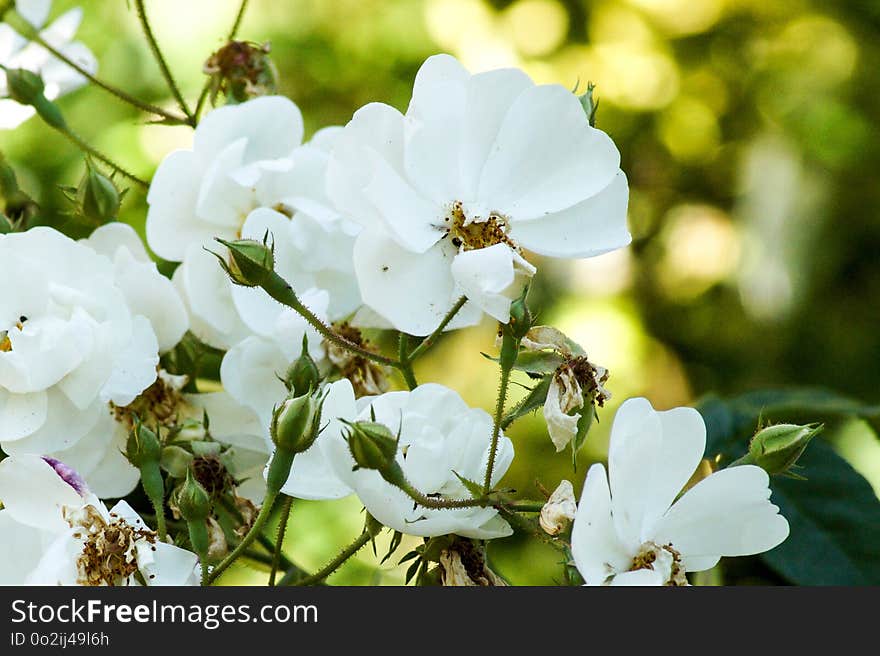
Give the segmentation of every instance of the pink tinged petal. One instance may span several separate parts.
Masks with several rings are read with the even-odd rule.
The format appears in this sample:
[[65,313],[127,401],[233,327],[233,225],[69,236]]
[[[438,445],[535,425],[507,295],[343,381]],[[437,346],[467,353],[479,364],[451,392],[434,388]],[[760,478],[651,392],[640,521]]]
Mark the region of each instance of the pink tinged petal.
[[545,256],[574,258],[593,257],[628,245],[632,240],[626,224],[628,197],[628,187],[626,177],[621,170],[606,187],[591,197],[566,209],[529,221],[520,221],[511,223],[511,238],[525,248]]
[[28,574],[36,568],[47,545],[48,539],[51,534],[41,529],[26,525],[16,521],[8,510],[0,510],[0,534],[3,538],[0,542],[0,586],[24,585]]
[[516,221],[529,220],[570,207],[596,194],[609,184],[618,171],[620,158],[616,147],[606,134],[589,126],[588,119],[576,96],[560,85],[543,85],[527,89],[518,96],[506,115],[483,169],[478,195],[481,200]]
[[416,254],[402,248],[393,240],[379,233],[367,230],[360,234],[355,243],[353,255],[357,280],[364,303],[390,322],[397,329],[412,335],[425,336],[434,330],[462,293],[456,286],[450,268],[453,255],[441,244],[422,254]]
[[399,172],[403,171],[403,146],[404,118],[395,108],[379,103],[371,103],[359,109],[337,138],[331,153],[327,166],[325,187],[327,195],[341,211],[362,225],[376,227],[382,224],[381,218],[364,195],[364,189],[369,183],[373,175],[372,158],[377,157],[384,159],[392,167]]
[[363,190],[364,195],[380,215],[391,236],[402,247],[415,253],[423,253],[429,249],[443,237],[443,211],[440,206],[424,197],[396,172],[384,159],[372,156],[373,177]]
[[149,246],[155,253],[166,260],[182,261],[189,245],[211,243],[217,227],[196,218],[196,209],[203,170],[195,154],[191,151],[179,150],[170,154],[162,161],[153,177],[147,197],[149,206],[146,222],[146,235]]
[[66,506],[77,508],[83,505],[83,498],[75,489],[57,474],[54,468],[41,457],[34,455],[12,456],[0,462],[0,500],[11,517],[22,524],[51,531],[62,531],[68,527],[62,516],[62,508]]
[[248,163],[259,160],[276,159],[284,157],[301,144],[304,130],[301,112],[293,102],[283,96],[264,96],[236,105],[228,105],[212,111],[201,121],[194,137],[194,149],[204,161],[209,161],[232,142],[241,138],[247,139],[247,146],[243,154],[243,162]]
[[604,467],[600,464],[594,464],[588,472],[572,529],[572,553],[578,570],[588,585],[601,585],[611,573],[626,571],[631,566],[634,546],[629,548],[622,544],[616,532],[612,516],[611,497]]
[[682,555],[686,569],[691,572],[703,568],[720,556],[737,556],[758,554],[773,548],[785,540],[789,533],[788,521],[778,513],[779,509],[770,502],[769,477],[765,471],[755,466],[747,465],[728,468],[712,474],[685,493],[664,516],[654,531],[655,543],[671,542]]
[[48,406],[47,393],[43,391],[23,394],[13,394],[0,387],[0,441],[7,453],[11,453],[7,448],[8,443],[26,438],[39,430],[46,422],[48,414]]
[[662,422],[647,399],[635,398],[624,402],[617,411],[612,427],[609,448],[609,473],[614,523],[621,540],[631,549],[635,549],[646,540],[644,528],[653,526],[660,516],[652,514],[654,504],[651,497],[654,492],[652,485],[652,473],[662,451]]
[[660,586],[665,585],[666,580],[662,572],[649,569],[639,569],[641,570],[623,572],[614,576],[609,582],[609,586],[630,586],[639,587]]
[[471,199],[476,197],[482,172],[503,120],[516,98],[524,91],[534,85],[531,79],[519,69],[509,68],[490,71],[474,75],[468,80],[465,104],[466,107],[459,163],[462,190],[465,198]]

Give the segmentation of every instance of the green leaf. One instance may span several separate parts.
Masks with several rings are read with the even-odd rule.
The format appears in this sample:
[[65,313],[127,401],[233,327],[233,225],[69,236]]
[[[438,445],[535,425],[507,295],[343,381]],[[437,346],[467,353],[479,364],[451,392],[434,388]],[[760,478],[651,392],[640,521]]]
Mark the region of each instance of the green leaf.
[[697,405],[707,426],[706,457],[711,459],[720,454],[723,462],[729,463],[745,453],[750,438],[757,430],[759,421],[772,422],[785,420],[795,423],[810,423],[845,418],[864,418],[877,432],[880,427],[880,406],[869,405],[827,389],[817,388],[792,388],[759,390],[728,399],[721,399],[715,396],[704,397]]
[[481,497],[483,493],[481,484],[466,478],[462,476],[453,470],[453,473],[465,487],[474,499],[477,499]]
[[[391,540],[388,551],[385,555],[380,562],[380,565],[384,564],[397,550],[402,542],[403,535],[400,531],[395,531]],[[399,561],[403,563],[403,560]]]
[[762,559],[773,569],[792,583],[803,585],[880,585],[880,502],[869,483],[826,443],[815,439],[800,460],[806,480],[796,480],[779,477],[772,478],[773,494],[771,498],[789,522],[791,529],[790,537],[778,547],[762,555]]
[[552,376],[547,375],[530,390],[529,394],[525,397],[511,410],[503,417],[501,424],[502,428],[506,428],[515,421],[521,417],[543,406],[546,400],[552,378]]
[[590,404],[588,407],[584,407],[578,421],[577,428],[577,433],[571,442],[572,456],[572,465],[575,471],[577,471],[577,455],[587,436],[594,422],[598,420],[596,410],[594,405]]

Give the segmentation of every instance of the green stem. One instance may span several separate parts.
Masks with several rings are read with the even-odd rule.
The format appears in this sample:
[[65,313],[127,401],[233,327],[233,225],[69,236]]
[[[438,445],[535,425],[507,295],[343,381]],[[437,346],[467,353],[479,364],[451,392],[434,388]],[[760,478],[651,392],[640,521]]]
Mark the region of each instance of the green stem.
[[482,507],[487,507],[493,505],[495,501],[486,497],[466,499],[452,499],[438,498],[427,496],[404,479],[394,484],[403,491],[418,504],[429,509],[448,509]]
[[144,0],[135,0],[135,5],[139,20],[152,52],[159,66],[163,76],[179,107],[186,117],[186,122],[194,128],[197,124],[194,116],[189,109],[173,76],[155,37],[146,14]]
[[273,299],[294,310],[310,324],[327,340],[355,354],[383,365],[392,367],[402,371],[405,365],[395,359],[364,349],[338,334],[314,314],[301,302],[291,286],[273,270],[261,286]]
[[404,378],[406,383],[410,390],[415,389],[418,385],[408,353],[408,347],[409,337],[406,333],[400,332],[399,337],[398,357],[401,364],[400,371]]
[[285,585],[306,586],[320,583],[334,572],[372,539],[370,533],[365,531],[351,544],[341,551],[339,555],[318,571],[311,575],[294,582],[290,571],[279,581],[279,585]]
[[462,296],[456,302],[443,319],[436,329],[421,342],[409,355],[408,360],[413,361],[422,355],[433,345],[449,324],[463,307],[467,301],[467,296]]
[[[259,534],[255,540],[270,554],[274,554],[276,550],[275,544],[266,534]],[[298,568],[284,553],[280,553],[279,566],[286,571],[292,568]]]
[[527,512],[532,513],[541,512],[545,504],[544,502],[539,502],[522,501],[518,502],[514,502],[505,504],[505,507],[511,511],[524,513]]
[[278,495],[277,492],[268,491],[259,513],[253,525],[249,531],[234,549],[210,574],[206,581],[206,586],[215,581],[232,563],[245,553],[250,545],[261,531],[272,513],[272,508]]
[[102,162],[117,171],[122,175],[146,190],[149,188],[149,183],[135,175],[116,163],[97,149],[86,142],[78,135],[68,128],[55,125],[51,125],[79,148]]
[[282,509],[278,527],[278,532],[273,555],[271,571],[269,581],[269,586],[274,586],[277,572],[280,562],[284,539],[294,497],[283,495]]
[[15,11],[11,10],[4,16],[4,21],[25,37],[41,46],[55,57],[73,69],[93,84],[121,100],[143,111],[161,116],[169,120],[183,124],[187,123],[187,118],[172,113],[157,106],[140,100],[120,89],[98,78],[43,39],[38,30]]
[[234,22],[227,37],[227,41],[232,41],[234,40],[241,25],[248,4],[248,0],[242,0]]
[[501,376],[493,423],[493,431],[488,460],[484,481],[484,493],[487,494],[491,489],[492,479],[501,431],[501,427],[511,371],[514,362],[506,363],[502,357],[501,372]]

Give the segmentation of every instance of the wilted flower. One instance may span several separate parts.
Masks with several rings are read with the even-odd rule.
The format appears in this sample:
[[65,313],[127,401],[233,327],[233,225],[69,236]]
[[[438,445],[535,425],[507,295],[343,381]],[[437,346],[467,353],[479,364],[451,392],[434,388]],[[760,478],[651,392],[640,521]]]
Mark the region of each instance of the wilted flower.
[[56,460],[30,456],[12,456],[0,462],[0,530],[5,538],[0,543],[0,582],[4,585],[198,585],[197,562],[195,555],[183,549],[160,541],[125,501],[120,501],[109,512],[74,471]]
[[562,480],[540,511],[539,522],[544,531],[553,536],[557,535],[563,531],[575,517],[577,509],[573,487],[570,481]]
[[[362,399],[357,406],[348,380],[333,383],[346,390],[345,407],[336,406],[338,415],[332,414],[329,394],[325,407],[325,417],[339,416],[365,422],[378,422],[394,435],[400,435],[396,461],[409,482],[422,493],[435,498],[468,499],[471,495],[459,476],[472,481],[482,481],[486,469],[493,422],[485,411],[468,407],[456,392],[438,384],[424,384],[409,392],[390,392],[371,399]],[[318,441],[339,479],[353,488],[370,514],[383,524],[403,533],[424,536],[433,536],[451,533],[479,539],[502,537],[511,533],[510,527],[492,507],[473,507],[453,509],[428,509],[415,504],[409,496],[397,487],[385,481],[379,471],[364,468],[352,469],[356,465],[342,432],[329,432]],[[501,436],[491,484],[496,484],[508,469],[513,458],[513,446],[509,439]]]
[[429,57],[416,76],[412,99],[405,116],[386,104],[372,103],[357,111],[335,146],[328,169],[328,192],[343,212],[365,226],[354,248],[355,268],[364,302],[399,330],[416,335],[429,334],[463,293],[470,300],[451,327],[474,324],[484,312],[506,324],[510,303],[536,268],[526,260],[524,248],[552,257],[589,257],[625,246],[631,240],[625,224],[628,190],[616,147],[605,134],[591,126],[578,98],[560,85],[536,85],[521,70],[503,69],[472,75],[448,54]]
[[[49,100],[53,100],[84,85],[86,80],[82,75],[50,54],[46,49],[17,32],[7,24],[0,22],[0,64],[9,69],[23,69],[40,75],[45,86],[44,93]],[[43,0],[18,0],[14,10],[28,23],[40,31],[40,35],[45,41],[92,74],[97,70],[97,62],[91,51],[83,44],[73,39],[82,18],[82,9],[76,8],[70,9],[44,28],[51,8],[51,2]],[[6,76],[0,73],[0,129],[12,129],[35,114],[34,108],[3,97],[8,95]]]
[[685,572],[706,570],[714,566],[722,556],[752,555],[772,549],[788,537],[789,524],[769,500],[768,474],[753,465],[731,467],[709,475],[677,498],[701,461],[705,449],[706,427],[700,414],[692,408],[679,408],[657,413],[646,399],[630,399],[620,406],[612,428],[609,450],[610,490],[604,467],[598,463],[589,469],[572,531],[572,552],[577,567],[588,585],[686,585]]
[[508,584],[491,570],[486,562],[485,550],[470,540],[464,539],[456,539],[450,547],[441,552],[439,557],[440,581],[443,586],[460,587],[506,586]]

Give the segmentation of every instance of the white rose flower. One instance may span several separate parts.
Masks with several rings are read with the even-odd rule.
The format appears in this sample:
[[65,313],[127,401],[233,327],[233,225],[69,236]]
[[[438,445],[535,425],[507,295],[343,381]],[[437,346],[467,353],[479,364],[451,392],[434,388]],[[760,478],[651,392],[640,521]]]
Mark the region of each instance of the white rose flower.
[[592,465],[587,476],[572,531],[572,551],[576,566],[588,585],[686,585],[685,572],[706,570],[714,566],[722,556],[752,555],[772,549],[787,538],[789,525],[770,501],[769,475],[759,467],[748,465],[731,467],[711,474],[677,498],[701,461],[705,449],[706,431],[702,416],[693,408],[679,408],[657,413],[646,399],[629,399],[620,406],[612,428],[609,450],[609,479],[602,464]]
[[503,323],[509,321],[509,304],[535,269],[525,258],[523,248],[552,257],[590,257],[625,246],[631,240],[625,222],[628,193],[626,178],[619,168],[619,153],[607,135],[591,126],[576,96],[560,85],[535,85],[522,70],[502,69],[472,75],[448,54],[429,57],[416,76],[412,99],[405,115],[384,104],[374,103],[357,110],[333,149],[327,175],[328,192],[343,213],[366,226],[354,245],[355,270],[364,302],[400,330],[415,335],[429,334],[463,293],[470,300],[451,327],[474,324],[484,311]]
[[0,543],[0,585],[199,585],[198,560],[193,553],[160,541],[126,502],[120,501],[109,512],[73,470],[56,460],[30,456],[13,456],[0,462],[0,532],[5,537]]
[[[0,24],[0,64],[10,69],[23,69],[40,74],[45,85],[44,93],[49,100],[53,100],[85,84],[86,78],[53,56],[41,46],[29,41],[6,24]],[[78,8],[71,9],[60,16],[47,27],[43,28],[48,18],[52,0],[17,0],[15,9],[28,23],[41,30],[40,35],[45,41],[93,75],[97,69],[97,62],[91,51],[84,44],[72,40],[82,19],[82,10]],[[33,108],[2,97],[7,95],[6,75],[0,75],[0,129],[13,129],[36,113]]]
[[297,105],[284,97],[269,96],[212,111],[197,128],[192,151],[178,150],[164,159],[153,180],[148,197],[147,235],[149,244],[160,257],[182,262],[173,279],[190,312],[193,333],[206,343],[221,349],[229,349],[250,335],[267,333],[284,309],[260,289],[234,286],[206,248],[218,250],[214,237],[230,240],[245,238],[262,239],[268,231],[275,247],[276,269],[300,294],[314,288],[329,293],[328,317],[333,321],[351,314],[361,304],[351,256],[359,225],[344,219],[326,196],[324,177],[330,150],[341,128],[321,129],[307,144],[300,145],[303,133],[302,119]]
[[160,348],[172,347],[186,329],[186,318],[182,304],[170,284],[148,260],[131,227],[115,224],[98,229],[88,240],[78,243],[52,229],[39,227],[26,232],[0,236],[0,277],[7,283],[0,299],[0,444],[6,453],[47,455],[73,453],[96,490],[108,496],[130,492],[137,479],[132,467],[119,455],[110,418],[111,408],[127,406],[156,379]]
[[[355,406],[352,392],[347,409],[340,417],[347,419],[357,412],[357,420],[370,421],[372,414],[395,434],[400,433],[397,461],[409,482],[425,495],[454,499],[471,498],[458,476],[474,481],[482,481],[486,470],[493,427],[493,420],[485,411],[468,407],[456,392],[439,384],[424,384],[411,391],[398,391],[359,400],[359,407]],[[320,443],[337,477],[354,490],[370,514],[383,524],[403,533],[420,536],[436,536],[454,533],[464,537],[488,539],[510,535],[512,530],[493,508],[427,509],[418,505],[400,489],[386,482],[377,471],[364,469],[352,470],[355,464],[342,432],[329,432]],[[492,481],[494,486],[509,468],[515,452],[509,438],[500,436]]]

